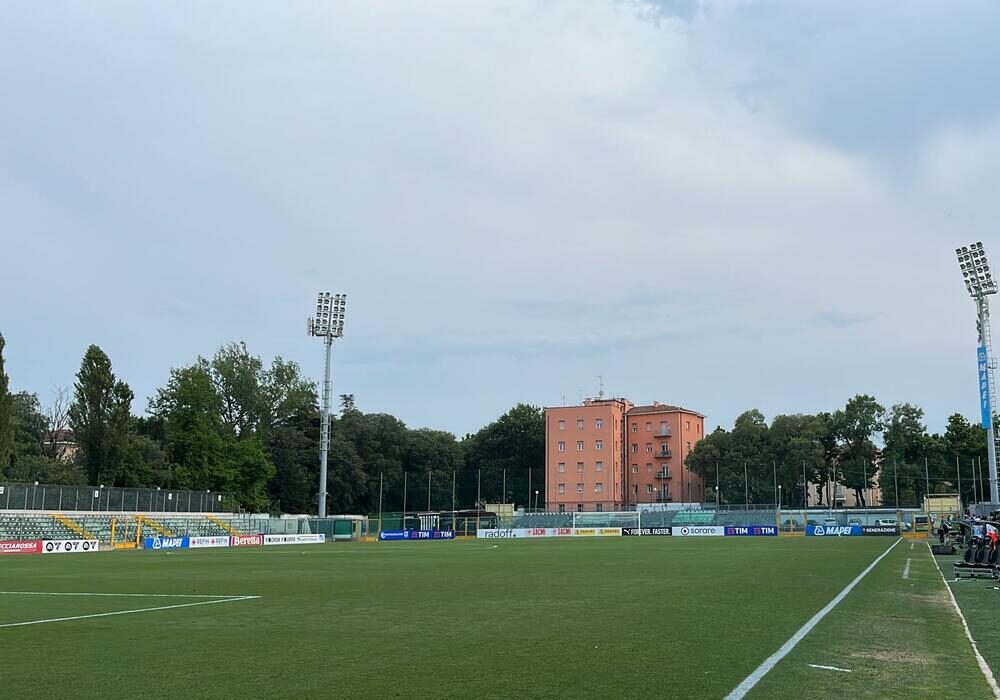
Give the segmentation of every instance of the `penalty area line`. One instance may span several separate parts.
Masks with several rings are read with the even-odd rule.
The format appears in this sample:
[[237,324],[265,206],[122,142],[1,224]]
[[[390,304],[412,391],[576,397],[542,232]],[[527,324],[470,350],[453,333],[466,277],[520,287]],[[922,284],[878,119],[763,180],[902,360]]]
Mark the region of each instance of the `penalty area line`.
[[723,700],[742,700],[770,670],[790,652],[818,623],[842,601],[884,557],[886,557],[902,539],[898,539],[872,562],[832,600],[806,623],[787,641],[773,654],[762,663],[733,690]]
[[962,624],[966,636],[970,643],[979,667],[992,691],[994,698],[1000,699],[1000,687],[991,669],[980,652],[976,642],[972,636],[964,614],[963,614],[955,596],[934,556],[930,543],[927,543],[928,551],[940,575],[941,579],[945,586],[952,605]]
[[211,599],[256,598],[260,596],[249,596],[229,594],[212,595],[206,594],[176,594],[154,593],[121,593],[99,592],[49,592],[27,591],[0,591],[0,595],[59,596],[98,597],[137,597],[160,598],[188,598]]
[[107,612],[73,616],[0,624],[0,629],[6,628],[62,622],[86,619],[124,615],[182,608],[259,599],[261,596],[241,596],[170,605],[128,610]]

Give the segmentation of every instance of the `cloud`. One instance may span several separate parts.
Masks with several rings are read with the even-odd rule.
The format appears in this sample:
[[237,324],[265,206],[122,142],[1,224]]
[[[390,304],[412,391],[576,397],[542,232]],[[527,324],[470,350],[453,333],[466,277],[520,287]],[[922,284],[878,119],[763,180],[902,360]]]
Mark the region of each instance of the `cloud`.
[[[990,208],[987,154],[996,149],[996,109],[991,99],[949,86],[947,109],[919,92],[970,65],[987,78],[996,53],[980,41],[968,59],[952,51],[931,84],[909,73],[942,57],[907,39],[931,40],[919,17],[938,19],[943,37],[983,37],[971,22],[990,13],[982,7],[967,18],[926,7],[899,26],[889,9],[809,3],[643,3],[566,1],[543,3],[342,3],[310,6],[245,3],[104,6],[101,10],[28,6],[9,12],[0,31],[0,72],[8,108],[0,113],[0,195],[5,211],[4,248],[19,264],[0,280],[0,294],[28,300],[4,312],[17,383],[33,387],[68,382],[87,342],[104,345],[141,397],[163,382],[169,369],[232,339],[245,339],[255,352],[291,356],[316,373],[318,348],[302,332],[315,290],[349,291],[347,335],[336,351],[337,385],[357,395],[363,408],[394,411],[418,424],[470,431],[515,401],[552,402],[600,374],[621,394],[695,406],[721,424],[753,404],[774,413],[832,407],[849,387],[928,404],[928,418],[975,403],[962,386],[966,344],[961,285],[949,256],[953,246],[981,236]],[[914,387],[910,377],[936,367],[932,384]],[[884,62],[875,60],[885,40],[893,50]],[[901,359],[900,343],[922,352]]]

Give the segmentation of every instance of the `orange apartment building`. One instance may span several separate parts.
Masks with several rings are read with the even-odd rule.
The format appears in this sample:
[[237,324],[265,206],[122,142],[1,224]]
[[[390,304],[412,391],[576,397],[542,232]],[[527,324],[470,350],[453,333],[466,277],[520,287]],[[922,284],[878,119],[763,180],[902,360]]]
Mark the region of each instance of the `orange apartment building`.
[[687,469],[683,462],[692,448],[704,435],[704,415],[690,410],[657,402],[644,406],[636,406],[626,399],[601,399],[586,399],[581,406],[550,407],[545,409],[546,441],[546,509],[553,511],[576,511],[585,512],[629,509],[640,503],[698,502],[704,501],[704,485],[701,478]]

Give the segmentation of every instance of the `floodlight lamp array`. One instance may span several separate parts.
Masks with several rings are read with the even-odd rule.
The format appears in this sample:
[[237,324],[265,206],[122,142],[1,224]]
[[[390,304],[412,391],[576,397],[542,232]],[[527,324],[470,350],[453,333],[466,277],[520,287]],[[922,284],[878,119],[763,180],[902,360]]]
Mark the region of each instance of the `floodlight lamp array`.
[[346,310],[346,294],[332,294],[328,292],[320,292],[317,297],[316,315],[307,322],[308,335],[320,337],[334,337],[338,338],[343,336],[344,322]]
[[998,290],[997,282],[993,278],[982,242],[977,242],[968,246],[964,246],[956,249],[956,254],[967,290],[971,297],[975,298],[989,294],[996,294]]

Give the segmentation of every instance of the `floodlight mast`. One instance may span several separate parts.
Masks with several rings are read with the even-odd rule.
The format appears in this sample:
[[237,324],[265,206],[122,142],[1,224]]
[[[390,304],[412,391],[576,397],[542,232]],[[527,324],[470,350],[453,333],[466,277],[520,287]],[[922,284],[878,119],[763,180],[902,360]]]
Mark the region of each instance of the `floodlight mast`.
[[990,491],[990,503],[995,505],[999,503],[995,432],[993,424],[993,417],[996,412],[996,396],[994,376],[995,362],[992,354],[988,296],[998,293],[998,286],[991,273],[982,242],[955,249],[968,293],[976,303],[978,344],[977,356],[979,383],[979,398],[982,426],[986,429]]
[[316,317],[308,319],[308,335],[322,338],[325,346],[325,371],[321,402],[320,441],[320,463],[318,517],[326,517],[327,472],[329,441],[329,428],[332,390],[331,353],[334,339],[343,337],[344,320],[346,309],[346,294],[339,294],[332,295],[328,292],[319,292],[317,299]]

